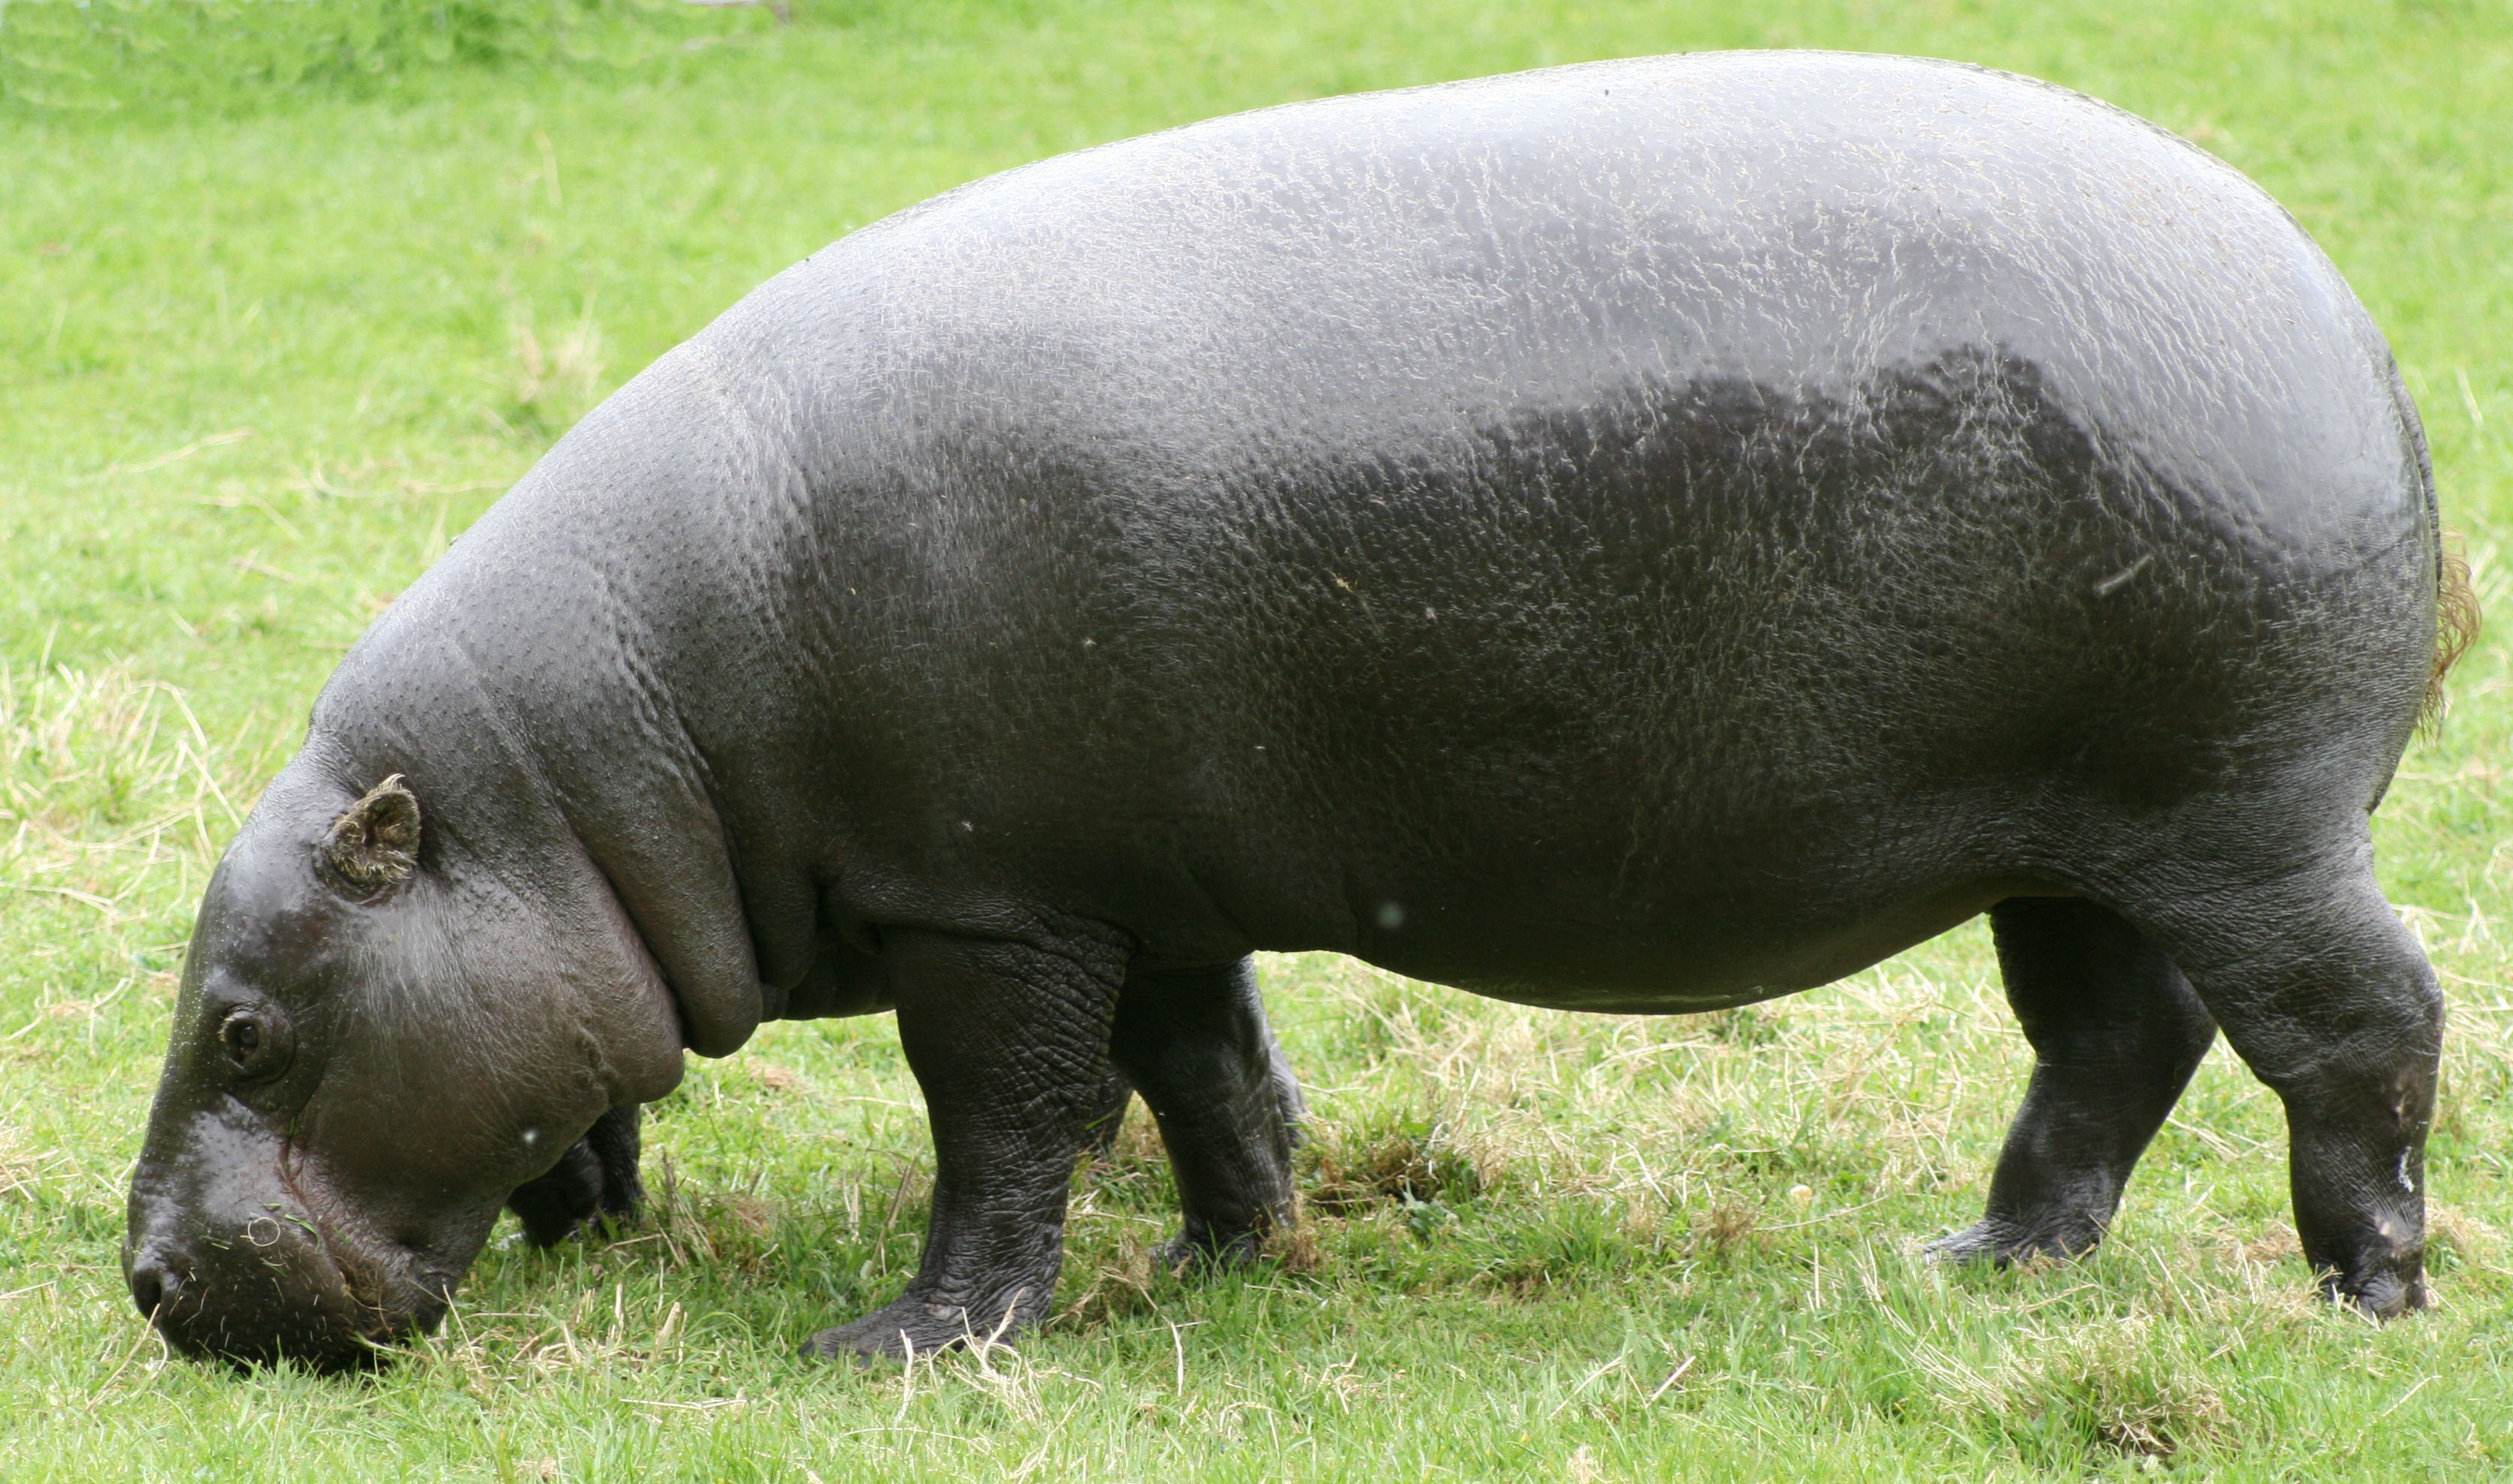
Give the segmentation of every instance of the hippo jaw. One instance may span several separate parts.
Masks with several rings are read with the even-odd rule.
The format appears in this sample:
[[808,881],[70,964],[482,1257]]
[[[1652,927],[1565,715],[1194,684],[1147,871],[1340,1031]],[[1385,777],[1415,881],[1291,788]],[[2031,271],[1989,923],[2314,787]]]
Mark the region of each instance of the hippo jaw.
[[[233,1159],[238,1145],[270,1144],[214,1113],[191,1120],[198,1134],[176,1158],[143,1156],[132,1188],[122,1267],[136,1305],[179,1353],[246,1367],[293,1362],[325,1373],[370,1368],[387,1357],[379,1347],[432,1332],[449,1308],[454,1288],[497,1218],[495,1205],[469,1220],[436,1223],[419,1243],[379,1239],[276,1147],[248,1164]],[[227,1145],[222,1160],[204,1159],[204,1146]]]

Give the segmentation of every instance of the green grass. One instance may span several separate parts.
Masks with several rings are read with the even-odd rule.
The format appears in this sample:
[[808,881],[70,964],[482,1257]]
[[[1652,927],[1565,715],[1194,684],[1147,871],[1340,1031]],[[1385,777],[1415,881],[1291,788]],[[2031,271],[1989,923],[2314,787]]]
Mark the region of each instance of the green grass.
[[1139,1128],[1078,1192],[1060,1320],[1024,1350],[864,1376],[793,1359],[804,1335],[890,1297],[914,1264],[930,1152],[888,1021],[777,1025],[729,1061],[698,1065],[652,1124],[656,1219],[618,1242],[489,1251],[443,1336],[373,1381],[230,1375],[168,1359],[132,1310],[115,1267],[122,1208],[192,904],[222,837],[293,746],[313,690],[358,629],[591,401],[775,270],[848,229],[970,176],[1058,150],[1270,101],[1616,55],[1740,45],[1823,46],[1951,55],[2057,79],[2161,120],[2254,174],[2323,241],[2391,335],[2429,421],[2447,511],[2501,612],[2513,472],[2513,11],[2487,3],[1712,5],[955,4],[814,12],[794,26],[728,22],[723,42],[624,66],[428,66],[350,85],[243,88],[85,114],[0,103],[0,1473],[32,1477],[2026,1478],[2174,1471],[2223,1479],[2513,1477],[2513,811],[2498,792],[2513,714],[2506,646],[2491,632],[2457,674],[2449,727],[2413,751],[2376,825],[2386,881],[2445,973],[2454,1016],[2432,1160],[2439,1310],[2380,1329],[2317,1306],[2292,1241],[2277,1106],[2219,1049],[2140,1171],[2114,1237],[2091,1262],[2024,1273],[1940,1273],[1913,1260],[1910,1242],[1971,1220],[2026,1066],[1977,924],[1826,992],[1712,1019],[1575,1018],[1477,1000],[1322,957],[1273,960],[1269,999],[1318,1113],[1299,1259],[1190,1287],[1146,1263],[1174,1217],[1164,1167]]

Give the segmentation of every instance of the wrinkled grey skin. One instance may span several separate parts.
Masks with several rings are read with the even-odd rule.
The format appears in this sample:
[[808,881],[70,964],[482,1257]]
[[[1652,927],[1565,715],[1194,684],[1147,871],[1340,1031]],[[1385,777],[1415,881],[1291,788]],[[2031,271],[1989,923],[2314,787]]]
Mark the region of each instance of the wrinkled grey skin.
[[1980,1224],[1940,1245],[1953,1257],[2082,1251],[2217,1028],[2288,1107],[2297,1230],[2333,1292],[2385,1316],[2421,1303],[2422,1165],[2442,1020],[2434,977],[2373,884],[2367,825],[2417,717],[2434,640],[2438,533],[2418,425],[2376,331],[2326,258],[2266,196],[2195,147],[2070,93],[1949,63],[1742,53],[1610,63],[1257,112],[1049,161],[968,186],[856,234],[777,278],[628,384],[571,433],[357,644],[208,889],[133,1198],[126,1262],[139,1302],[184,1351],[345,1366],[436,1317],[510,1195],[543,1236],[634,1199],[634,1108],[673,1087],[684,1048],[722,1057],[768,1019],[894,1011],[933,1117],[938,1175],[924,1267],[898,1303],[813,1338],[825,1355],[897,1353],[1034,1323],[1051,1302],[1070,1168],[1132,1083],[1177,1158],[1190,1253],[1242,1254],[1288,1206],[1294,1092],[1261,1018],[1251,951],[1325,949],[1485,995],[1582,1011],[1696,1012],[1819,986],[1986,911],[2037,1068]]

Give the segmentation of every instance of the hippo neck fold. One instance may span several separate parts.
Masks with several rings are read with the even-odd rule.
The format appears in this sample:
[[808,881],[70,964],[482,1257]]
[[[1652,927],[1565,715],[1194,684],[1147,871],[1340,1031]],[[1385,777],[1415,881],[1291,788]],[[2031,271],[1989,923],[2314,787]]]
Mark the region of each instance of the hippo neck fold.
[[[347,658],[316,708],[315,724],[353,771],[403,772],[464,859],[490,870],[530,861],[530,889],[609,893],[652,960],[630,971],[658,976],[679,1007],[687,1048],[714,1057],[736,1050],[775,1007],[766,1003],[730,836],[714,796],[711,761],[683,720],[674,685],[690,664],[745,664],[726,651],[725,583],[698,569],[704,544],[618,528],[655,511],[623,509],[623,487],[654,488],[663,467],[695,489],[664,513],[703,525],[734,492],[704,488],[749,426],[683,399],[713,401],[702,378],[673,375],[675,353],[569,435],[373,628]],[[552,858],[579,859],[588,870],[572,883],[545,879]],[[711,447],[698,431],[713,426],[728,436]],[[562,832],[575,848],[548,849]],[[680,406],[639,408],[657,396]]]

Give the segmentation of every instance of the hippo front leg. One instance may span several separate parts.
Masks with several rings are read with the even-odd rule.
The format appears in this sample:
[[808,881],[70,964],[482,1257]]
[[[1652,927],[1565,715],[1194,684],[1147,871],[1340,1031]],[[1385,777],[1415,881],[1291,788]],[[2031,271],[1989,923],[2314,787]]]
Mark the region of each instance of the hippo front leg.
[[1104,1162],[1112,1159],[1126,1114],[1135,1096],[1133,1084],[1122,1073],[1112,1066],[1091,1105],[1096,1111],[1085,1119],[1089,1130],[1088,1148],[1095,1161]]
[[927,1101],[936,1152],[936,1184],[920,1270],[899,1299],[870,1314],[813,1336],[804,1352],[828,1357],[902,1357],[986,1338],[1009,1338],[1034,1325],[1049,1311],[1061,1264],[1064,1218],[1074,1167],[1105,1113],[1109,1088],[1107,1043],[1127,959],[1125,949],[1081,931],[1039,944],[962,938],[898,929],[884,943],[903,1050]]
[[1298,1089],[1266,1022],[1251,958],[1212,968],[1130,975],[1118,1005],[1110,1042],[1110,1057],[1142,1097],[1158,1122],[1183,1207],[1184,1230],[1161,1255],[1172,1267],[1197,1262],[1228,1264],[1253,1257],[1273,1225],[1290,1220],[1293,1208],[1292,1151],[1301,1110]]
[[2040,1255],[2074,1257],[2094,1248],[2110,1223],[2133,1167],[2173,1108],[2214,1038],[2215,1024],[2174,964],[2117,914],[2089,900],[2017,898],[1993,907],[1990,917],[2008,998],[2037,1058],[2032,1076],[1998,1161],[1982,1221],[1929,1247],[1939,1260],[2006,1263]]
[[521,1220],[526,1237],[534,1246],[547,1248],[596,1219],[624,1223],[635,1220],[645,1196],[638,1170],[641,1143],[639,1107],[632,1105],[608,1110],[546,1174],[515,1190],[506,1202]]

